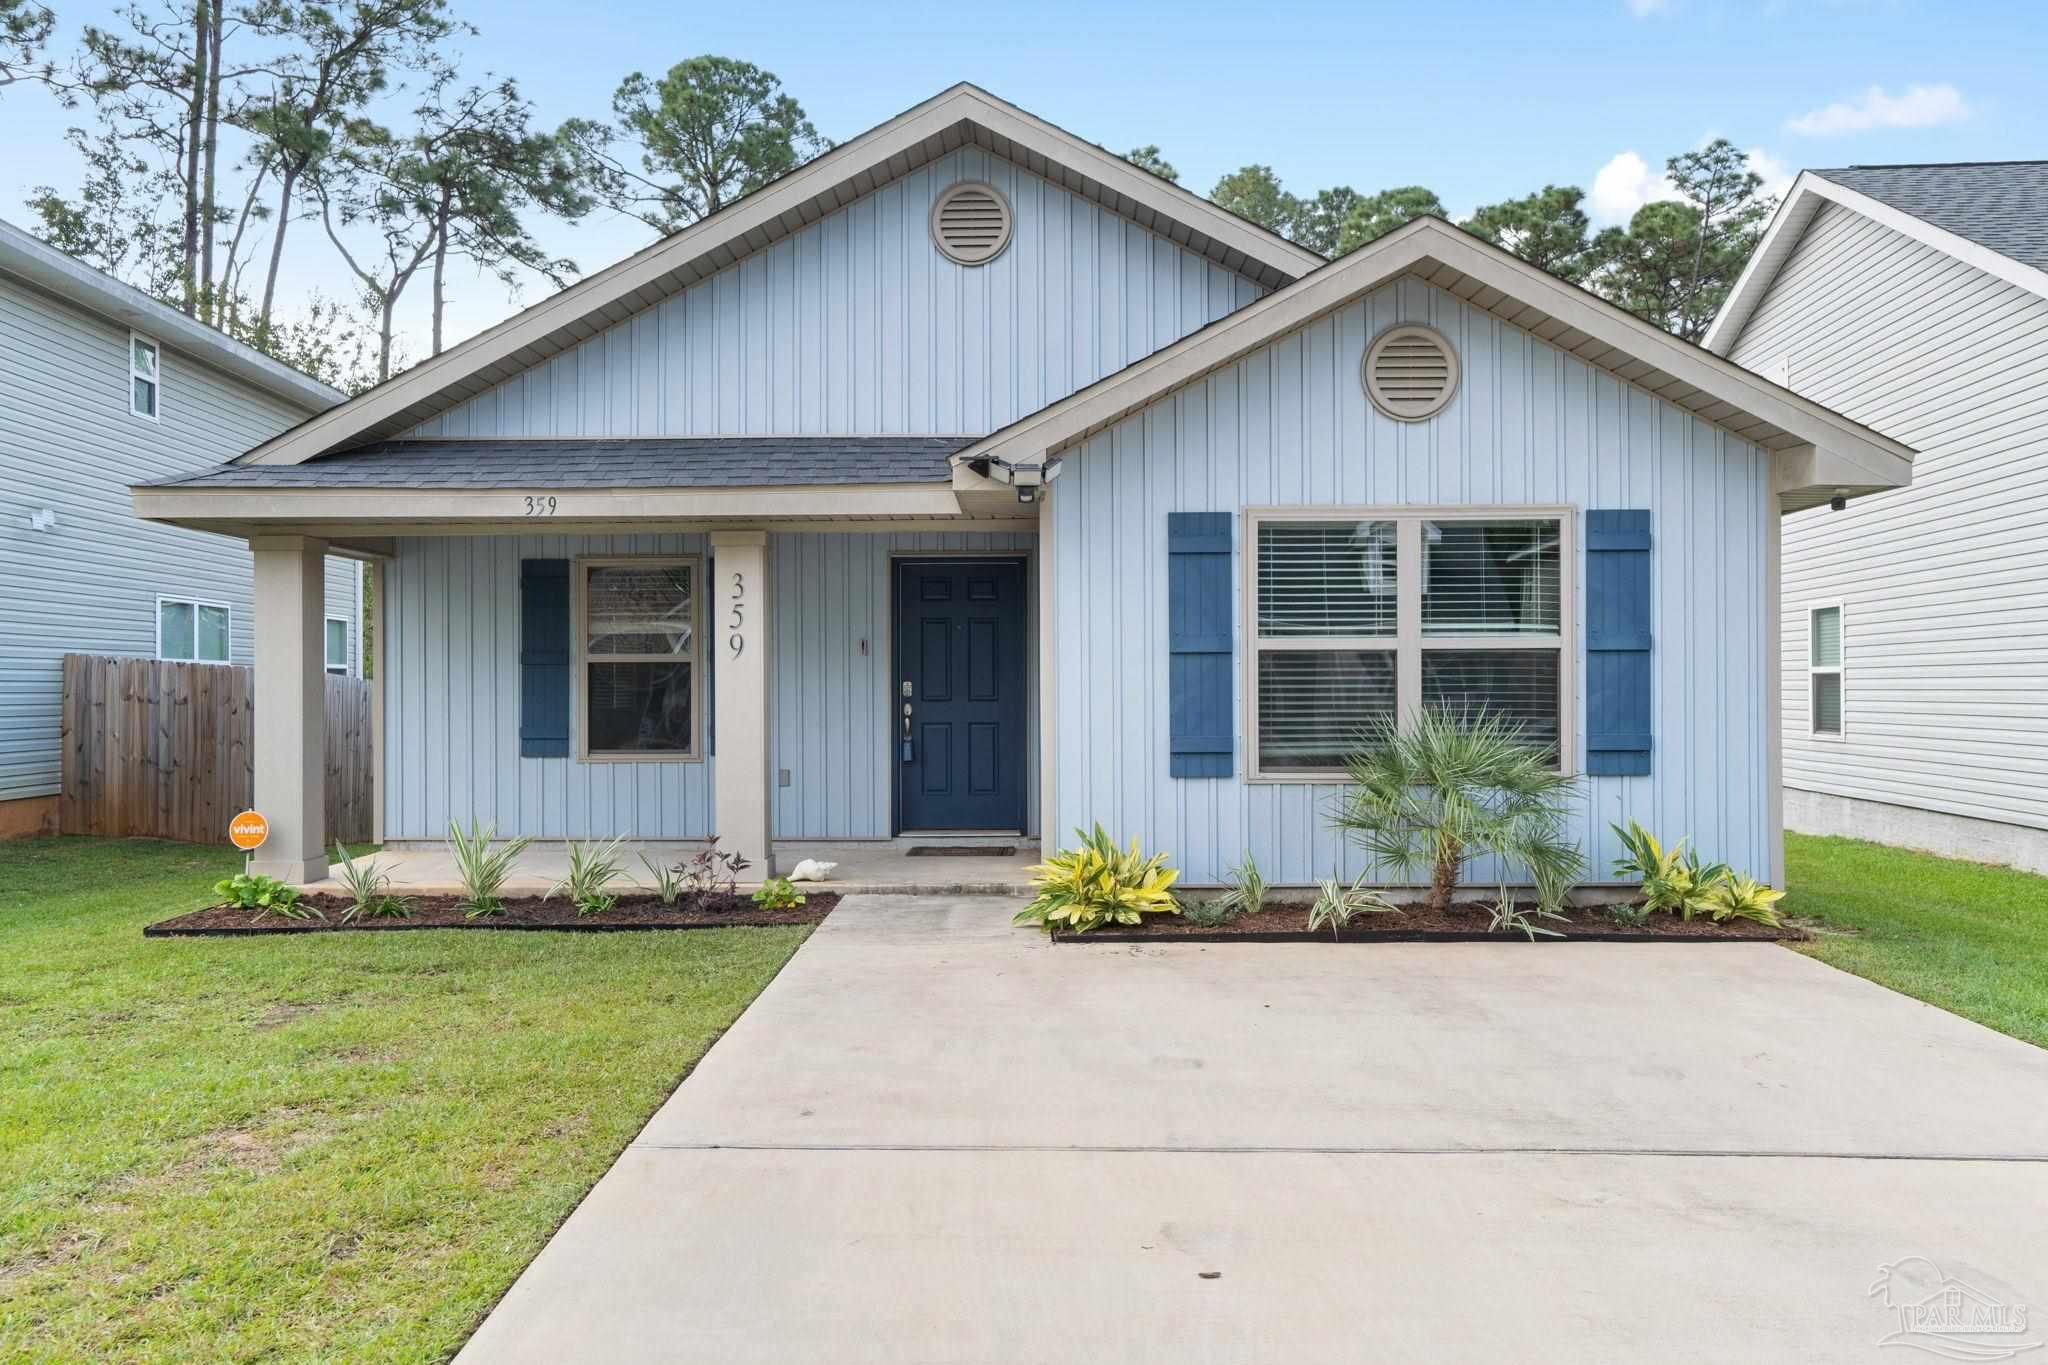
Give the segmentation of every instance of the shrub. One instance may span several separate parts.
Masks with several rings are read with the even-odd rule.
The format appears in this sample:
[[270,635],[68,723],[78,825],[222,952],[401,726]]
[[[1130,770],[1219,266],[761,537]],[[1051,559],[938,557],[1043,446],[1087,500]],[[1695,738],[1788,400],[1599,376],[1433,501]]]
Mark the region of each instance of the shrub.
[[1211,899],[1185,902],[1180,906],[1180,915],[1190,924],[1203,928],[1218,928],[1226,926],[1243,917],[1245,913],[1228,894]]
[[1731,874],[1723,879],[1714,889],[1711,899],[1711,912],[1715,922],[1724,922],[1731,918],[1751,920],[1772,927],[1780,927],[1781,921],[1775,906],[1785,893],[1762,884],[1747,875]]
[[743,855],[725,853],[717,848],[718,836],[711,836],[702,850],[676,865],[675,870],[681,876],[683,892],[695,896],[707,896],[719,891],[730,897],[737,893],[738,874],[752,865]]
[[1430,877],[1426,905],[1437,912],[1448,908],[1468,862],[1487,854],[1528,870],[1545,913],[1555,913],[1584,868],[1582,853],[1564,832],[1577,781],[1555,769],[1547,747],[1530,741],[1521,725],[1492,714],[1455,715],[1438,708],[1424,708],[1405,729],[1383,720],[1369,735],[1366,746],[1349,760],[1350,781],[1333,824],[1370,851],[1376,862],[1409,877],[1426,868]]
[[490,847],[495,835],[495,824],[479,829],[474,819],[466,833],[458,822],[450,822],[448,843],[462,888],[461,907],[470,918],[497,914],[503,909],[501,892],[519,857],[531,841],[523,837],[510,840],[495,850]]
[[362,918],[408,917],[412,909],[411,898],[389,893],[390,879],[372,859],[357,862],[350,859],[338,841],[335,846],[334,876],[350,899],[351,905],[339,916],[344,924]]
[[678,869],[663,866],[650,859],[643,853],[638,856],[653,878],[651,885],[657,896],[665,908],[675,909],[684,892],[683,877]]
[[803,893],[799,892],[787,877],[777,877],[767,881],[753,893],[751,900],[758,907],[764,909],[791,909],[802,905],[806,899]]
[[616,904],[617,896],[608,891],[608,884],[622,872],[622,861],[619,855],[623,840],[622,836],[603,843],[568,843],[569,867],[567,876],[550,887],[546,899],[565,891],[581,916],[599,914],[609,910]]
[[229,905],[258,911],[260,915],[274,913],[292,919],[324,918],[316,908],[302,904],[302,891],[278,879],[258,874],[242,873],[216,883],[214,890]]
[[1334,940],[1338,938],[1340,929],[1348,927],[1351,920],[1361,913],[1397,913],[1397,908],[1379,892],[1364,885],[1364,877],[1362,873],[1349,888],[1344,888],[1334,879],[1319,882],[1319,895],[1311,907],[1308,918],[1308,929],[1312,933],[1327,925],[1331,930]]
[[1126,850],[1120,850],[1097,823],[1091,832],[1075,831],[1080,847],[1061,851],[1032,869],[1036,898],[1014,917],[1013,924],[1037,924],[1050,932],[1062,926],[1084,933],[1107,923],[1136,925],[1144,912],[1174,913],[1178,908],[1169,890],[1179,874],[1166,866],[1166,854],[1142,855],[1134,838]]
[[1639,928],[1646,926],[1650,913],[1647,906],[1629,902],[1620,902],[1605,907],[1604,912],[1611,921],[1628,927]]
[[1613,863],[1615,875],[1639,880],[1646,912],[1674,913],[1689,921],[1697,914],[1705,914],[1718,923],[1734,918],[1749,919],[1775,927],[1780,923],[1774,904],[1785,894],[1734,872],[1726,863],[1703,861],[1681,841],[1669,848],[1633,819],[1625,826],[1611,826],[1625,853]]

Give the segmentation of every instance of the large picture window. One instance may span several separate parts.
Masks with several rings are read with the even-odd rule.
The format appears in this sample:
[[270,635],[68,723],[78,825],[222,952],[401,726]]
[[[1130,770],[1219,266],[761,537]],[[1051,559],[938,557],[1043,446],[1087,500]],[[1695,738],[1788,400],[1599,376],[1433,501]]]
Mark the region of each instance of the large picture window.
[[697,559],[579,560],[576,569],[582,752],[592,758],[686,758],[699,753],[698,657],[700,568]]
[[1341,779],[1346,759],[1373,728],[1425,706],[1467,715],[1483,711],[1511,718],[1562,762],[1569,743],[1567,659],[1570,513],[1564,509],[1254,510],[1248,514],[1252,615],[1252,777],[1273,780]]

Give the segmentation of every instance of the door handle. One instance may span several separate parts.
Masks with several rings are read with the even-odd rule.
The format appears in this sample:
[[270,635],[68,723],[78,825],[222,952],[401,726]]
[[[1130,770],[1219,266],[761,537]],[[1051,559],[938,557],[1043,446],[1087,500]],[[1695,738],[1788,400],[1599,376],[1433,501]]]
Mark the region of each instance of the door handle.
[[[909,763],[913,761],[912,721],[912,704],[907,700],[902,704],[901,738],[900,745],[902,762]],[[905,690],[907,694],[909,685],[905,683]]]

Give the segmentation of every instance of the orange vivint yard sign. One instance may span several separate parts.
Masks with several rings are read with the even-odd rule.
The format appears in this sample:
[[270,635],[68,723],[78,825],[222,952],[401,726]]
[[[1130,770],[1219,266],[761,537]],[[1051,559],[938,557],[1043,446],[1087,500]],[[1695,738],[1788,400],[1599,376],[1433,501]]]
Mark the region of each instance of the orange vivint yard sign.
[[254,810],[246,810],[234,816],[229,825],[229,839],[236,848],[245,851],[253,851],[266,841],[268,834],[268,823],[266,817]]

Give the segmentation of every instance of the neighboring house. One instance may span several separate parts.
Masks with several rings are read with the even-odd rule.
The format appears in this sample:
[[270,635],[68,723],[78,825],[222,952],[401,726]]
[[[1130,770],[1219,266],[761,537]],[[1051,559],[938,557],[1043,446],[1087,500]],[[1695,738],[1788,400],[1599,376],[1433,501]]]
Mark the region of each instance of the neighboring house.
[[[326,546],[379,556],[382,839],[437,843],[451,820],[492,822],[501,836],[704,838],[763,861],[775,842],[987,831],[1057,839],[1092,822],[1170,853],[1191,883],[1213,882],[1248,849],[1277,884],[1361,868],[1326,822],[1345,752],[1368,722],[1428,703],[1512,711],[1587,780],[1579,828],[1598,871],[1613,857],[1608,822],[1633,816],[1765,877],[1779,868],[1776,552],[1780,509],[1905,484],[1912,452],[1436,220],[1417,221],[1332,264],[972,87],[958,85],[668,239],[220,467],[133,491],[141,516],[260,541],[258,615],[307,680],[318,662],[305,621]],[[265,871],[313,877],[326,867],[308,759],[320,751],[319,713],[282,663],[258,683],[258,800],[272,820]]]
[[[63,654],[73,652],[249,664],[253,659],[252,558],[247,547],[231,540],[134,519],[127,485],[231,456],[341,401],[338,393],[60,253],[17,228],[0,222],[0,838],[54,829],[61,780],[60,717]],[[334,642],[320,662],[353,673],[359,666],[359,575],[353,562],[336,558],[326,567],[322,630]]]
[[1807,172],[1798,179],[1705,342],[1710,348],[1921,451],[1911,488],[1790,519],[1784,532],[1783,609],[1786,815],[1792,829],[1850,835],[2048,871],[2048,162],[1862,167]]

